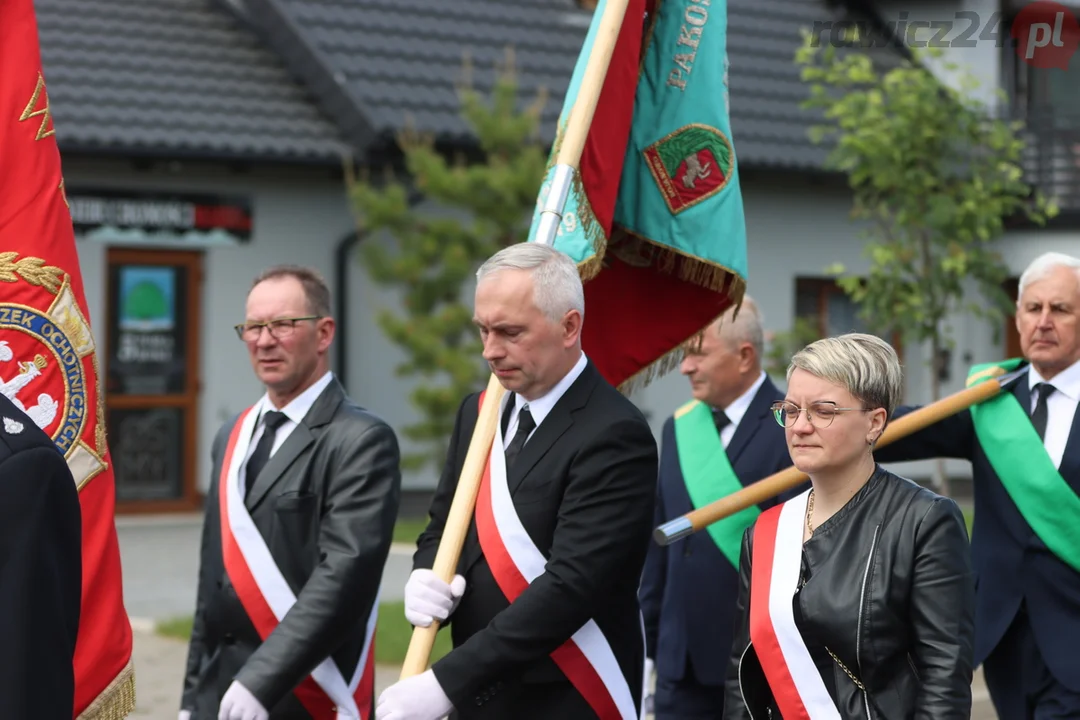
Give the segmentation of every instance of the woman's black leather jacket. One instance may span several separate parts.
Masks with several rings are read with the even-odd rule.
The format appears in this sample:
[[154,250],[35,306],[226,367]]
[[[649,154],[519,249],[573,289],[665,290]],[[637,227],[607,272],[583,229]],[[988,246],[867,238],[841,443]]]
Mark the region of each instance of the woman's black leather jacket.
[[[866,485],[838,512],[819,526],[803,548],[803,585],[793,601],[796,623],[843,720],[966,720],[970,719],[974,624],[974,583],[964,519],[956,503],[878,467]],[[749,595],[754,526],[744,533],[740,566],[741,588],[736,612],[737,626],[725,691],[724,720],[774,720],[781,717],[749,637]]]

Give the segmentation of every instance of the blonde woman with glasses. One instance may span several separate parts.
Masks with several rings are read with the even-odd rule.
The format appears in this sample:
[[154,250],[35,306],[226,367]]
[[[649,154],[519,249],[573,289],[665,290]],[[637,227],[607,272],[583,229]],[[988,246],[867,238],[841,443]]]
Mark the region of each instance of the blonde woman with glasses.
[[820,720],[888,719],[949,720],[970,719],[974,622],[974,583],[963,516],[955,503],[877,466],[872,453],[900,398],[903,372],[893,347],[871,334],[849,334],[814,342],[791,358],[786,397],[772,407],[784,430],[793,465],[810,476],[811,490],[763,513],[744,534],[740,565],[741,585],[734,642],[726,686],[725,720],[777,718]]

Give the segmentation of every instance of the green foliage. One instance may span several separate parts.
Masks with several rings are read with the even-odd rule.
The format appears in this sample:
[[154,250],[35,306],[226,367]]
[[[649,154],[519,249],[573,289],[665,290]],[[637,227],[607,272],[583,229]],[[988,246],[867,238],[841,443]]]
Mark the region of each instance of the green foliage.
[[822,337],[819,324],[815,318],[801,317],[796,317],[791,330],[772,333],[768,339],[768,347],[765,354],[764,363],[766,372],[775,378],[785,378],[791,358],[794,354],[811,343]]
[[[1002,286],[1008,271],[992,244],[1009,218],[1022,215],[1039,224],[1056,214],[1056,208],[1024,183],[1020,164],[1024,143],[1017,135],[1020,125],[995,119],[987,108],[969,97],[977,84],[970,74],[940,60],[940,50],[916,51],[917,64],[907,63],[879,75],[867,54],[831,46],[814,47],[808,32],[795,58],[812,93],[805,107],[822,109],[825,122],[810,132],[815,142],[834,142],[829,165],[847,175],[854,194],[853,218],[867,222],[869,274],[860,278],[846,273],[841,263],[828,269],[860,309],[863,320],[884,336],[898,330],[907,342],[931,343],[934,359],[953,342],[946,321],[950,314],[969,312],[989,322],[997,333],[1011,306]],[[942,85],[926,67],[933,63],[960,80],[961,93]],[[933,398],[940,396],[937,373],[933,373]],[[972,284],[980,295],[966,292]]]
[[403,300],[401,308],[379,310],[378,322],[385,335],[405,352],[407,359],[396,367],[397,376],[421,378],[409,398],[423,419],[401,431],[425,449],[402,458],[403,467],[415,469],[430,463],[441,467],[458,406],[466,394],[483,388],[489,371],[481,359],[481,346],[472,321],[471,302],[462,302],[462,290],[483,261],[503,247],[527,240],[528,224],[545,171],[547,155],[537,133],[544,93],[529,107],[520,110],[516,81],[509,65],[500,74],[488,100],[466,87],[460,91],[464,119],[475,135],[484,157],[482,163],[451,162],[435,148],[431,138],[409,131],[398,138],[410,182],[440,209],[425,214],[409,206],[407,189],[394,179],[378,187],[365,178],[350,184],[350,195],[363,232],[387,231],[393,241],[388,245],[372,239],[362,244],[362,262],[375,283],[400,290]]

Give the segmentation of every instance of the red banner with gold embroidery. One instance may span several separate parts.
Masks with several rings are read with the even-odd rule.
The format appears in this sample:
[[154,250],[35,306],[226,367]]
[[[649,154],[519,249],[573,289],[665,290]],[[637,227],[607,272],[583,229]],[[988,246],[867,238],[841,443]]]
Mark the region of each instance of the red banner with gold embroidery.
[[114,518],[114,480],[105,435],[104,408],[95,343],[86,304],[70,213],[64,192],[60,159],[40,57],[36,20],[32,0],[3,0],[0,4],[0,389],[48,434],[65,455],[78,488],[82,513],[83,557],[82,605],[75,657],[75,718],[120,718],[134,709],[134,676],[131,662],[132,632],[123,602],[120,557]]

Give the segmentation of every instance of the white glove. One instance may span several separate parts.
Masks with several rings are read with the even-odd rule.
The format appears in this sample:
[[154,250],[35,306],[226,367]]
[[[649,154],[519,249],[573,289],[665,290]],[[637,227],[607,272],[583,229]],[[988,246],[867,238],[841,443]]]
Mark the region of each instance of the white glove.
[[268,712],[248,689],[238,682],[234,680],[222,699],[219,709],[218,720],[269,720]]
[[179,713],[178,720],[191,720],[191,710],[180,710]]
[[642,707],[642,717],[654,713],[654,693],[651,687],[651,681],[655,668],[654,660],[646,658],[643,676]]
[[429,669],[423,673],[400,681],[386,688],[380,695],[377,702],[375,714],[376,720],[440,720],[448,715],[455,709],[441,687],[432,670]]
[[405,617],[415,627],[429,627],[435,619],[443,622],[454,612],[465,590],[465,578],[456,574],[449,585],[444,582],[430,569],[417,569],[412,572],[404,590]]

